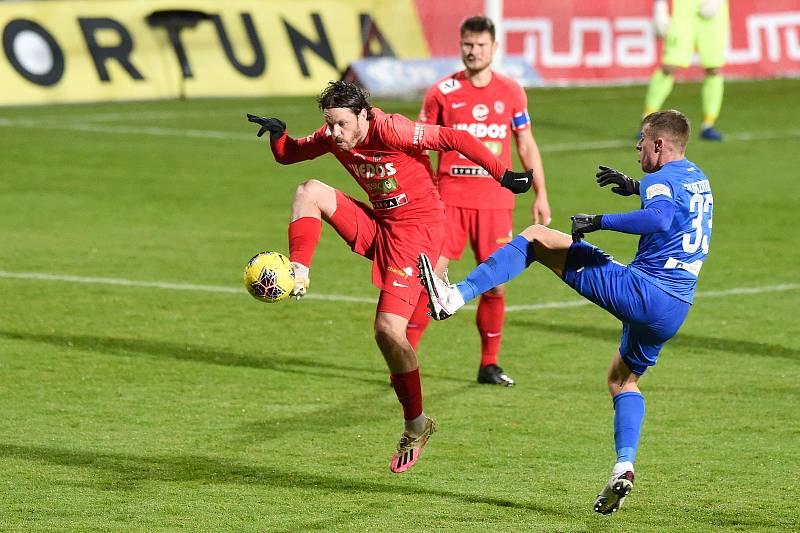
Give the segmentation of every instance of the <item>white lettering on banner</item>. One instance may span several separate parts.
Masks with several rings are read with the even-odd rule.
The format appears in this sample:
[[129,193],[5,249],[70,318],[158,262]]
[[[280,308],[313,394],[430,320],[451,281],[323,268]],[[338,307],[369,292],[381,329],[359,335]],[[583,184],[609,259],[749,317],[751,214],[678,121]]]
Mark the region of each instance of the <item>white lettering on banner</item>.
[[[656,60],[654,40],[651,21],[647,18],[627,17],[609,18],[587,17],[573,17],[569,26],[570,44],[568,52],[555,52],[553,44],[553,22],[548,18],[509,18],[503,20],[506,37],[510,34],[523,34],[523,55],[530,64],[553,68],[576,67],[606,67],[614,65],[629,67],[651,66]],[[591,50],[586,49],[586,35],[597,36],[598,45]]]
[[[784,56],[791,60],[800,60],[800,12],[787,12],[787,13],[753,14],[746,16],[747,49],[728,49],[727,60],[728,64],[741,64],[760,63],[764,58],[761,34],[763,33],[766,46],[766,59],[772,62],[779,62]],[[784,36],[785,48],[781,46],[781,32]]]
[[[529,64],[549,68],[608,67],[645,67],[655,65],[657,61],[655,41],[651,19],[642,17],[573,17],[569,22],[569,48],[562,52],[556,51],[554,45],[554,21],[548,18],[506,18],[503,22],[506,43],[509,35],[522,34],[523,55]],[[733,65],[757,64],[765,61],[776,62],[787,60],[795,61],[800,60],[800,12],[784,12],[780,13],[758,13],[746,15],[745,22],[747,43],[744,48],[729,48],[727,52],[727,63]],[[561,31],[561,25],[556,25],[556,31]]]

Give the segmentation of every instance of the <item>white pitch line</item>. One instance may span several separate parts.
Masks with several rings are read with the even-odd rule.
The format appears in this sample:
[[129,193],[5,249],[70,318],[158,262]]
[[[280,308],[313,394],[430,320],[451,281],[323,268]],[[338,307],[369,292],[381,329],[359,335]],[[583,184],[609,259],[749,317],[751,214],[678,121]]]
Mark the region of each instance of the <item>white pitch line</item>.
[[[69,275],[59,275],[43,273],[0,271],[0,278],[45,281],[59,281],[77,283],[150,288],[204,292],[245,294],[244,289],[221,286],[193,284],[165,282],[150,282],[116,278],[88,277]],[[331,294],[309,294],[304,298],[342,302],[367,303],[376,303],[376,298],[357,297]]]
[[[117,126],[86,122],[52,122],[30,119],[18,119],[0,118],[0,127],[14,127],[38,129],[52,129],[110,134],[161,136],[173,137],[239,141],[243,140],[254,141],[258,139],[252,134],[235,131],[172,128],[151,126]],[[546,153],[609,149],[631,147],[636,144],[633,139],[627,140],[612,139],[583,142],[543,144],[539,145],[541,151]],[[751,141],[793,138],[800,138],[800,129],[790,129],[783,131],[741,132],[725,134],[728,141]]]
[[[12,272],[0,270],[0,278],[42,281],[60,281],[64,282],[121,286],[219,293],[244,294],[244,289],[222,286],[150,281],[140,281],[116,278],[92,277],[26,272]],[[696,292],[696,297],[721,297],[739,295],[754,295],[772,292],[782,292],[800,289],[800,284],[791,283],[756,287],[740,287],[723,290],[705,291]],[[574,300],[570,301],[556,301],[533,304],[511,305],[506,307],[506,312],[517,312],[578,307],[592,304],[587,300]],[[329,294],[309,293],[305,298],[316,300],[353,303],[376,303],[377,297],[363,297]]]
[[152,127],[120,126],[105,125],[88,123],[48,123],[27,119],[8,119],[0,118],[0,126],[40,129],[51,129],[97,133],[160,136],[222,140],[247,140],[252,141],[257,139],[254,134],[247,134],[238,132],[214,130],[182,129],[178,128]]

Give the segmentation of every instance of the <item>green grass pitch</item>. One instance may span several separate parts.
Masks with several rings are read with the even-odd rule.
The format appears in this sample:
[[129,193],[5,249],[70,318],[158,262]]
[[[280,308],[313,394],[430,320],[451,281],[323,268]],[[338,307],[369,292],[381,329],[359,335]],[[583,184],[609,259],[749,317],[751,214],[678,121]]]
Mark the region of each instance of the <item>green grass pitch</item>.
[[[293,135],[305,135],[322,122],[312,97],[0,108],[0,473],[0,531],[638,531],[797,531],[800,495],[800,388],[800,285],[797,223],[800,80],[728,83],[720,129],[729,135],[724,143],[690,142],[687,155],[710,176],[715,196],[714,238],[688,321],[641,383],[648,406],[637,463],[637,485],[620,513],[604,518],[590,509],[613,464],[612,405],[605,388],[605,370],[618,341],[619,323],[592,305],[571,306],[581,298],[538,265],[510,283],[501,363],[519,384],[508,390],[476,385],[479,341],[470,310],[429,328],[420,350],[426,411],[441,425],[415,469],[400,476],[390,474],[387,463],[401,431],[401,412],[371,333],[376,290],[369,285],[369,262],[351,253],[330,228],[325,227],[312,271],[311,299],[268,306],[252,299],[241,286],[241,272],[247,259],[262,249],[286,251],[286,226],[294,187],[312,176],[359,196],[355,183],[331,156],[285,168],[275,164],[245,112],[282,117]],[[529,96],[535,134],[543,153],[555,228],[568,230],[569,214],[629,211],[637,204],[594,185],[595,166],[607,164],[639,176],[634,140],[644,87],[531,90]],[[697,126],[701,115],[699,85],[677,85],[667,105],[683,110]],[[624,261],[631,260],[637,238],[603,231],[589,239]],[[380,102],[383,109],[415,116],[420,102]],[[515,228],[528,224],[530,197],[517,203]],[[459,280],[474,264],[468,259],[452,266],[451,277]]]

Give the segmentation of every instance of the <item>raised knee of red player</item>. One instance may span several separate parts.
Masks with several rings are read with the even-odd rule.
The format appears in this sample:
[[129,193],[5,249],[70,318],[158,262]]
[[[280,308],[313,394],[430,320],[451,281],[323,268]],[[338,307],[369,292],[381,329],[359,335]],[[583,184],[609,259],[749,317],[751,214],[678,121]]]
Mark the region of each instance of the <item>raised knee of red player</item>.
[[290,261],[299,263],[310,268],[313,256],[321,235],[321,219],[313,217],[302,217],[290,223],[288,229],[289,249]]
[[409,372],[396,374],[394,373],[390,374],[390,379],[397,397],[403,408],[404,416],[404,420],[412,420],[420,416],[423,412],[421,382],[418,368]]
[[502,336],[502,328],[504,320],[505,308],[505,298],[503,294],[494,293],[490,291],[481,295],[477,309],[476,322],[479,332],[481,340],[481,368],[490,364],[496,364]]
[[420,296],[413,313],[409,321],[406,332],[407,339],[416,352],[419,343],[431,319],[428,307],[428,298],[427,293],[423,291]]

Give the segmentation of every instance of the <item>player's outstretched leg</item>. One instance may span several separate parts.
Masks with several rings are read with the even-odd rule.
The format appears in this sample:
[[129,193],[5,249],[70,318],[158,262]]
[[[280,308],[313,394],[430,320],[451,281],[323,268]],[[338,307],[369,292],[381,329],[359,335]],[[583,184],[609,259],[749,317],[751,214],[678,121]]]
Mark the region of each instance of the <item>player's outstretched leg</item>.
[[630,468],[620,472],[612,474],[611,478],[598,495],[594,505],[594,511],[606,515],[611,514],[619,510],[628,494],[632,491],[634,479],[633,465],[629,462]]
[[[436,320],[444,320],[453,314],[468,301],[475,298],[491,289],[508,281],[523,272],[536,258],[535,252],[530,240],[524,235],[519,235],[510,242],[496,251],[487,259],[470,272],[464,280],[454,285],[436,276],[429,258],[423,254],[420,255],[418,266],[423,286],[429,296],[432,317]],[[529,229],[541,226],[533,226]],[[540,227],[552,231],[548,228]]]

